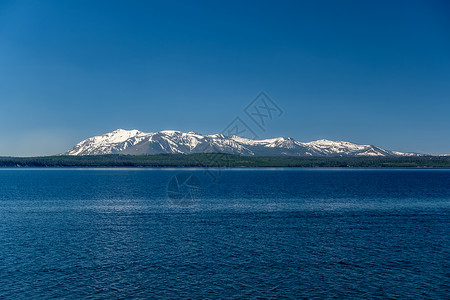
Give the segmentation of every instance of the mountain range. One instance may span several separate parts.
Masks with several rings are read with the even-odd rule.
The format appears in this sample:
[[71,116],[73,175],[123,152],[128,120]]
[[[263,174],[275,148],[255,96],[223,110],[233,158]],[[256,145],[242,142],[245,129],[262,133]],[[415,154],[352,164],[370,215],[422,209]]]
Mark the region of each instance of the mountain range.
[[205,135],[192,132],[185,133],[180,131],[168,130],[152,133],[147,133],[137,130],[128,130],[118,129],[112,132],[89,138],[79,143],[64,154],[77,156],[90,155],[119,154],[130,155],[142,155],[163,154],[220,153],[235,154],[249,156],[376,156],[380,157],[399,156],[417,156],[421,154],[411,153],[405,153],[387,150],[371,145],[363,145],[342,141],[332,141],[323,139],[310,142],[300,142],[290,138],[281,137],[269,139],[256,140],[244,138],[237,136],[225,136],[221,134]]

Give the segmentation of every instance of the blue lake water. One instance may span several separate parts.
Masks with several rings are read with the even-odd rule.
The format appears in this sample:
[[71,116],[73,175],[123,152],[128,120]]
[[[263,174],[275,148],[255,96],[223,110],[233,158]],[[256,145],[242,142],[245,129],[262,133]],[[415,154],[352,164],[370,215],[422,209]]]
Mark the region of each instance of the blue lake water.
[[238,169],[205,171],[201,169],[145,169],[0,169],[0,299],[57,298],[197,298],[419,298],[448,299],[450,292],[450,169]]

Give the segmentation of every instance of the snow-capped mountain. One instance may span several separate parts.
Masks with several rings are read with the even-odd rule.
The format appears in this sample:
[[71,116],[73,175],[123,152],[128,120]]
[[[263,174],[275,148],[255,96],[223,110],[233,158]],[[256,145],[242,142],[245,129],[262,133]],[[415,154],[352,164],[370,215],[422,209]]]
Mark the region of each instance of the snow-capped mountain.
[[349,142],[340,141],[320,140],[305,143],[289,138],[280,137],[271,139],[255,140],[234,136],[225,136],[221,134],[207,135],[198,134],[193,132],[184,133],[179,131],[168,130],[152,133],[146,133],[136,130],[128,130],[118,129],[112,132],[89,138],[79,143],[65,154],[72,155],[90,155],[113,154],[138,155],[146,155],[166,153],[177,154],[204,153],[222,153],[255,156],[353,156],[414,156],[419,154],[390,151],[371,145],[361,145]]

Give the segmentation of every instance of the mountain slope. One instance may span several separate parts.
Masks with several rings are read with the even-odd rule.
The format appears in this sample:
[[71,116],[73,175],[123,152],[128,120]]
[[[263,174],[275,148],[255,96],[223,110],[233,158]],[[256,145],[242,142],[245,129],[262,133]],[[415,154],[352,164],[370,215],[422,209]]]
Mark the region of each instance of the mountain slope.
[[106,134],[89,138],[80,143],[64,154],[73,155],[91,155],[114,154],[139,155],[146,155],[166,153],[179,154],[202,153],[222,153],[252,156],[413,156],[418,154],[397,152],[387,150],[371,145],[362,145],[341,141],[320,140],[304,143],[285,137],[260,140],[253,140],[235,136],[226,137],[221,134],[209,135],[204,135],[191,132],[185,133],[178,131],[168,130],[152,133],[146,133],[136,130],[127,130],[119,129]]

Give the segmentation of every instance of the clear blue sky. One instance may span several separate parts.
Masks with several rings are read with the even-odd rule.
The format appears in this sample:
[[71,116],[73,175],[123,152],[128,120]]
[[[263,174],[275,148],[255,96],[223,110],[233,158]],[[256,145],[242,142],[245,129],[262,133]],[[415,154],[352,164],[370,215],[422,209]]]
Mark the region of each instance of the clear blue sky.
[[218,133],[237,116],[245,116],[242,109],[262,90],[267,92],[284,111],[283,115],[267,124],[265,132],[257,131],[260,137],[289,136],[304,142],[323,138],[373,144],[392,150],[450,154],[450,2],[444,1],[153,1],[14,1],[2,0],[0,7],[0,155],[48,155],[63,152],[83,139],[120,128],[151,132],[169,129],[207,133]]

